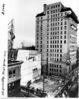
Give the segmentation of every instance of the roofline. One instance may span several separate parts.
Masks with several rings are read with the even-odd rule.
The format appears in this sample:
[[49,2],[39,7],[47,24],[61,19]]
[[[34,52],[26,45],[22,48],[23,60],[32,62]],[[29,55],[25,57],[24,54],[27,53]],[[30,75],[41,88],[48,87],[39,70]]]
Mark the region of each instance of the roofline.
[[78,24],[79,22],[78,18],[74,12],[70,7],[65,7],[63,8],[62,8],[60,12],[71,11],[72,13],[66,16],[67,18],[70,17]]
[[51,3],[53,4],[48,4],[48,6],[58,4],[56,3],[60,3],[63,7],[64,6],[61,2],[60,0],[59,2]]
[[37,14],[36,17],[43,16],[45,16],[44,12]]
[[16,62],[12,62],[8,63],[8,66],[12,66],[16,65],[21,64],[24,62],[22,61],[14,61]]

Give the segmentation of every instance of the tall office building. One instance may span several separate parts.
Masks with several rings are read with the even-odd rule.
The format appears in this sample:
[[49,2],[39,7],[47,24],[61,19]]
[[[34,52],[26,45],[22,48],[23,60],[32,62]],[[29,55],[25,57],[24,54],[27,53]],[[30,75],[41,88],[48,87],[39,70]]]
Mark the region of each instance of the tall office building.
[[77,17],[71,8],[65,7],[61,2],[57,2],[57,3],[46,5],[48,4],[44,4],[44,11],[41,13],[36,15],[36,48],[40,53],[41,51],[42,57],[42,69],[45,74],[52,75],[64,76],[64,75],[69,73],[74,67],[76,63],[76,52],[77,36],[77,25],[79,22]]

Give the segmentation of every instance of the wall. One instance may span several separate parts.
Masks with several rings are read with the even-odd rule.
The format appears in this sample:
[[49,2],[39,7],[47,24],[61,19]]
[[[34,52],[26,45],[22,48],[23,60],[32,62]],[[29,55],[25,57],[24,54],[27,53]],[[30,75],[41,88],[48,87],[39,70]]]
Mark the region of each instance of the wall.
[[[21,67],[21,85],[26,85],[29,80],[35,81],[34,80],[39,78],[41,74],[41,55],[35,51],[30,50],[32,51],[26,50],[19,50],[18,53],[17,59],[20,60],[24,61]],[[38,76],[39,74],[39,77],[36,77],[36,74]],[[36,70],[36,68],[37,68],[37,69]]]

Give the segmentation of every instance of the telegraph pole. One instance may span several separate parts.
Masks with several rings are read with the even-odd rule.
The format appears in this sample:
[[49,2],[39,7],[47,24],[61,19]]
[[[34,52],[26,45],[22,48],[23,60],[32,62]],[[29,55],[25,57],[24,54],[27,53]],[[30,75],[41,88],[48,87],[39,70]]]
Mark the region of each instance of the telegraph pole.
[[44,92],[44,67],[43,69],[43,94]]

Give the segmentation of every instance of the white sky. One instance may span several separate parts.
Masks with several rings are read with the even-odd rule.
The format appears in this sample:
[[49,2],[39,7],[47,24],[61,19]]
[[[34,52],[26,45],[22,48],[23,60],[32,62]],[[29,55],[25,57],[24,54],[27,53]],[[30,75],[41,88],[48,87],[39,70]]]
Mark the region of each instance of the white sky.
[[[19,45],[21,41],[31,42],[29,43],[34,44],[35,42],[35,16],[39,13],[43,11],[43,4],[49,4],[61,1],[63,5],[67,7],[71,7],[74,12],[75,12],[79,19],[79,0],[8,0],[7,7],[8,5],[7,9],[9,10],[7,10],[9,18],[9,20],[13,18],[15,19],[15,24],[14,22],[15,28],[15,35],[16,37],[14,45],[17,46],[18,46],[18,43]],[[78,34],[78,41],[77,41],[79,45],[79,33],[76,34]],[[79,29],[79,25],[78,28]],[[79,32],[79,30],[77,31]]]

